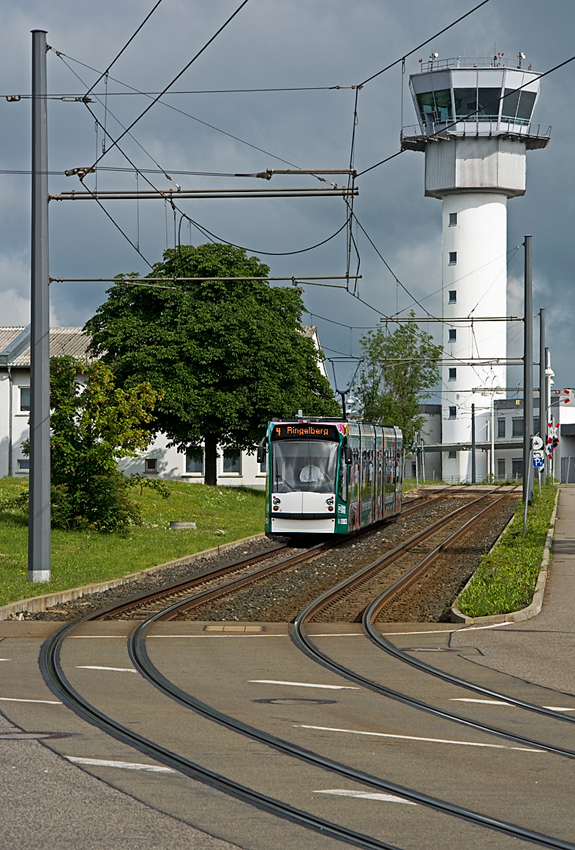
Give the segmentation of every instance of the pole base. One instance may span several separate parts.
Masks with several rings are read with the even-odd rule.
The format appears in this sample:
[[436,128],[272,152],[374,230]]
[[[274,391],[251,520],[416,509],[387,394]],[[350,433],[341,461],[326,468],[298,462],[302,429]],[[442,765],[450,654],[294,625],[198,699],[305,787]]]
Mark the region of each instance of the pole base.
[[28,571],[28,581],[34,583],[43,583],[51,581],[51,570],[35,570],[33,571]]

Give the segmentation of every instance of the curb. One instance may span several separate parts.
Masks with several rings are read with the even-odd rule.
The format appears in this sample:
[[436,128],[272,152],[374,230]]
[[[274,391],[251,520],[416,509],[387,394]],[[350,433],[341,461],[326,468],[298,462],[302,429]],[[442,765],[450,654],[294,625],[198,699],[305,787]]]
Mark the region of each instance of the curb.
[[478,624],[489,625],[507,622],[520,622],[537,616],[541,611],[543,604],[543,598],[548,574],[548,570],[554,534],[560,487],[558,487],[554,506],[550,521],[550,525],[545,542],[543,558],[538,576],[532,601],[530,605],[518,611],[495,615],[474,618],[465,616],[454,604],[451,609],[451,622],[467,625]]
[[97,593],[129,583],[134,580],[141,577],[169,567],[185,564],[191,564],[199,558],[219,555],[245,544],[259,540],[265,537],[264,532],[249,537],[234,541],[158,565],[133,573],[128,574],[120,578],[92,584],[17,601],[0,607],[0,621],[9,619],[11,615],[23,612],[37,613],[55,605],[75,600],[83,596]]

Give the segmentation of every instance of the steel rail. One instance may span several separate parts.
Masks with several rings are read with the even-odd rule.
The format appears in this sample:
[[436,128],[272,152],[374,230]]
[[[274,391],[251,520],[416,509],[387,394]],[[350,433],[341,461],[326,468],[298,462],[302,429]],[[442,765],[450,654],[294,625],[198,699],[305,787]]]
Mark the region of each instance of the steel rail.
[[[338,825],[233,781],[129,729],[97,709],[80,695],[67,680],[61,664],[61,648],[64,640],[71,630],[88,620],[87,616],[65,626],[43,644],[40,654],[40,668],[51,691],[82,719],[118,740],[135,748],[149,757],[183,774],[276,816],[286,819],[299,825],[367,850],[401,850],[397,847]],[[546,844],[546,846],[563,850],[573,850],[573,845]]]
[[382,568],[395,561],[402,554],[412,548],[415,544],[423,541],[457,517],[461,513],[468,510],[478,503],[490,497],[497,490],[493,490],[467,503],[439,519],[383,555],[353,575],[347,578],[324,593],[311,602],[298,616],[295,622],[308,622],[320,611],[328,605],[344,590],[350,588],[354,585],[364,581]]
[[[40,667],[49,686],[65,703],[84,719],[168,766],[271,813],[357,846],[387,850],[399,850],[386,843],[335,825],[269,797],[260,794],[244,786],[239,786],[227,779],[194,763],[127,729],[99,712],[79,695],[68,682],[61,667],[60,652],[63,641],[73,628],[93,618],[89,615],[73,623],[66,625],[43,645],[40,657]],[[361,782],[477,824],[557,850],[574,850],[575,846],[552,837],[489,817],[396,785],[336,763],[271,736],[266,736],[268,745],[311,762],[328,770],[335,770]],[[266,735],[218,712],[218,717],[213,716],[214,709],[206,707],[216,722],[231,722],[242,734]],[[203,704],[176,688],[172,698],[181,701],[181,693],[187,705],[203,713]],[[134,635],[142,636],[150,624],[161,617],[161,611],[139,626]],[[134,662],[140,670],[140,662],[133,651],[131,642],[130,650]],[[143,650],[144,666],[147,655],[144,643]],[[163,685],[154,683],[163,690]],[[175,688],[169,681],[168,686]]]
[[548,847],[564,850],[575,850],[575,845],[483,814],[439,799],[364,772],[326,757],[265,732],[215,709],[181,689],[164,676],[152,662],[147,651],[146,642],[147,633],[151,626],[161,618],[157,613],[139,625],[130,636],[128,646],[131,659],[137,670],[157,688],[180,704],[223,726],[277,750],[284,754],[386,793],[390,793],[447,815],[457,817],[471,823]]
[[[575,751],[523,736],[437,707],[414,697],[409,696],[366,677],[335,661],[317,647],[306,633],[304,628],[309,616],[314,616],[317,601],[324,602],[324,598],[330,594],[324,594],[307,606],[295,619],[291,629],[292,642],[309,657],[332,672],[342,676],[352,682],[405,705],[466,727],[490,734],[531,747],[541,749],[552,754],[575,760]],[[441,677],[465,687],[467,682],[456,678],[449,679],[447,675],[437,671]],[[563,715],[551,712],[543,712],[549,717],[556,719],[563,719]],[[353,581],[357,574],[336,587],[340,588]],[[392,646],[393,654],[402,652]],[[424,662],[416,662],[414,666],[421,666]],[[485,693],[497,695],[484,688]],[[506,699],[505,695],[500,695],[499,699]]]
[[[147,591],[137,595],[121,603],[113,603],[87,616],[89,620],[103,619],[110,614],[116,615],[178,593],[224,576],[271,557],[280,551],[289,548],[286,544],[278,544],[258,554],[226,563],[218,567],[206,570],[188,579],[161,587],[153,591]],[[266,576],[290,567],[325,549],[344,544],[348,537],[330,541],[326,541],[309,548],[305,552],[290,556],[271,566],[262,569],[243,577],[195,595],[189,601],[189,608],[195,607]],[[373,530],[383,523],[403,517],[423,508],[433,501],[443,498],[443,493],[429,499],[424,498],[421,502],[406,509],[399,514],[386,518],[349,536],[354,538]],[[172,610],[172,605],[165,613],[164,619],[172,619],[179,612],[175,610],[172,614],[166,613]],[[179,610],[187,610],[185,601]]]
[[104,619],[109,613],[118,614],[153,601],[197,586],[261,561],[272,557],[279,552],[289,547],[284,544],[278,544],[258,554],[228,562],[220,566],[203,571],[190,578],[160,587],[155,590],[141,593],[121,603],[113,603],[91,614],[87,615],[89,620]]

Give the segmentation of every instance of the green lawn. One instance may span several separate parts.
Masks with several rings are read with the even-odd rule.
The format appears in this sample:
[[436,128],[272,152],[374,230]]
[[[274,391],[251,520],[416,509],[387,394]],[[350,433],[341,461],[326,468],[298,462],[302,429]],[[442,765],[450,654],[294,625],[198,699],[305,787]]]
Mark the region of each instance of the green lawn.
[[[32,585],[27,579],[27,517],[5,507],[0,509],[0,605],[25,598],[114,578],[264,531],[265,496],[263,492],[244,488],[215,487],[171,481],[165,481],[171,497],[165,499],[155,490],[134,488],[133,495],[142,512],[143,525],[134,527],[126,534],[107,534],[94,532],[53,530],[52,535],[52,582]],[[27,481],[4,477],[0,482],[0,502],[17,494],[27,487]],[[169,521],[195,521],[198,530],[169,531]]]
[[520,610],[531,603],[542,562],[544,547],[557,492],[555,485],[549,482],[540,493],[536,486],[533,501],[528,507],[526,534],[523,538],[524,504],[520,502],[512,521],[493,551],[484,556],[469,585],[456,600],[456,605],[466,615],[472,617],[500,614]]

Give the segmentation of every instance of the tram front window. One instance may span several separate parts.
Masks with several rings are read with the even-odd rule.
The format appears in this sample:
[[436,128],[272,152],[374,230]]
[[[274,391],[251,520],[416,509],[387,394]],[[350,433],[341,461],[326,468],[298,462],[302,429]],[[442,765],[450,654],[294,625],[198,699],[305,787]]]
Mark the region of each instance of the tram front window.
[[273,461],[272,468],[272,492],[283,493],[306,490],[307,491],[334,493],[336,485],[335,481],[336,477],[338,444],[334,442],[306,441],[285,440],[272,442]]

